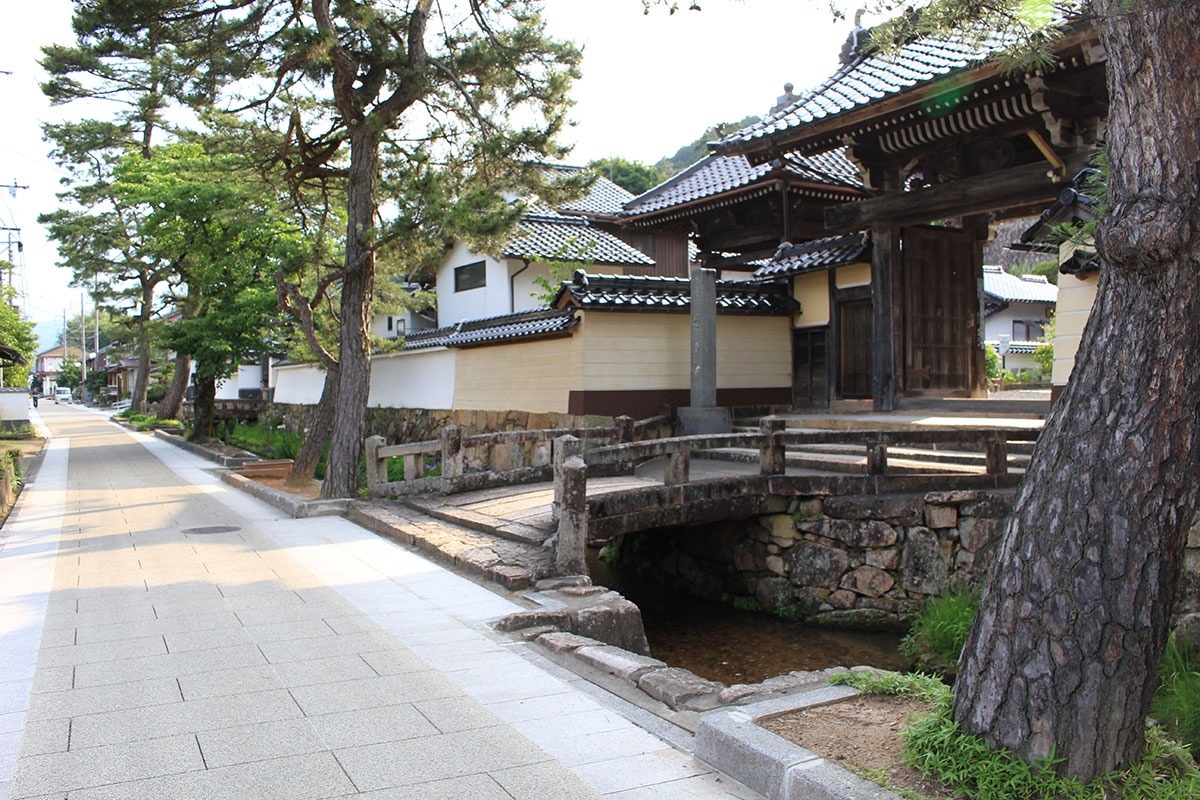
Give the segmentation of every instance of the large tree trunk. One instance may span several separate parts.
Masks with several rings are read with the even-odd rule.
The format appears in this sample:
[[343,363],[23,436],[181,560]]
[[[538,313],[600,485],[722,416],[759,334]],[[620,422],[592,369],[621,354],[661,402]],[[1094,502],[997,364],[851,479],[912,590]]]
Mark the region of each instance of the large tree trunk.
[[210,440],[215,435],[215,404],[216,380],[212,378],[203,379],[198,377],[196,381],[196,390],[193,402],[193,427],[190,441],[203,442]]
[[285,481],[285,485],[294,486],[302,485],[313,479],[322,451],[330,439],[337,403],[337,389],[339,377],[339,371],[335,369],[327,372],[321,396],[312,414],[300,448],[293,461],[293,465]]
[[967,640],[955,688],[954,717],[963,728],[1032,761],[1053,756],[1062,760],[1059,771],[1086,781],[1136,760],[1144,743],[1144,721],[1156,683],[1189,522],[1195,508],[1200,459],[1200,372],[1193,364],[1200,340],[1200,132],[1200,62],[1196,47],[1200,1],[1133,5],[1101,0],[1097,25],[1108,53],[1110,210],[1101,225],[1099,245],[1104,261],[1098,296],[1087,326],[1070,384],[1050,415],[1023,484],[975,624]]
[[142,290],[141,310],[137,319],[137,370],[134,385],[132,390],[130,407],[132,411],[142,413],[146,411],[146,399],[149,382],[151,364],[150,337],[147,329],[150,317],[153,299],[153,287],[143,283]]
[[326,474],[321,493],[325,498],[352,497],[357,492],[359,477],[359,460],[362,453],[371,365],[368,331],[375,272],[375,256],[371,239],[375,224],[375,188],[377,179],[379,136],[370,122],[362,121],[352,127],[347,209],[348,213],[345,272],[341,288],[337,395]]
[[162,419],[179,419],[182,413],[182,407],[191,374],[191,365],[189,356],[185,354],[177,354],[174,362],[172,380],[163,398],[159,403],[157,416]]

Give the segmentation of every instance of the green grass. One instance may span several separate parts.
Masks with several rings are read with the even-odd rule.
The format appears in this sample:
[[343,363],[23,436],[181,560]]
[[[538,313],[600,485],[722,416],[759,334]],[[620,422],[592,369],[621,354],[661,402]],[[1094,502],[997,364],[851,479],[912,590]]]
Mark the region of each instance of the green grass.
[[1028,800],[1035,798],[1066,800],[1191,800],[1200,796],[1200,774],[1185,748],[1170,740],[1161,727],[1149,727],[1143,759],[1126,770],[1113,772],[1087,785],[1056,774],[1053,760],[1031,766],[1007,750],[993,750],[984,740],[961,731],[951,717],[951,689],[935,676],[868,671],[840,673],[829,682],[853,687],[866,694],[890,694],[923,698],[932,706],[929,714],[913,718],[903,732],[905,762],[928,777],[934,777],[973,800]]
[[146,431],[156,427],[183,427],[184,423],[178,420],[168,419],[161,419],[154,415],[137,412],[128,409],[115,415],[118,418],[125,420],[139,431]]
[[1173,637],[1168,642],[1164,655],[1160,675],[1160,684],[1152,702],[1150,715],[1177,739],[1190,745],[1193,750],[1200,748],[1200,652]]
[[927,600],[900,645],[900,652],[910,659],[914,668],[920,671],[928,671],[947,676],[954,676],[966,637],[978,609],[979,595],[977,591],[960,591]]

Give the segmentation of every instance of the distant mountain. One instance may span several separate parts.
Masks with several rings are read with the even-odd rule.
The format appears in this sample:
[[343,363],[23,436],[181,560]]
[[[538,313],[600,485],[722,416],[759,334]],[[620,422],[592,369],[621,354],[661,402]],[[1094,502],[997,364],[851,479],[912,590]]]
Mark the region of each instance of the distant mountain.
[[675,174],[699,160],[709,152],[706,146],[708,142],[716,141],[726,135],[749,125],[759,122],[762,118],[752,115],[744,118],[738,122],[717,124],[707,129],[701,136],[691,143],[682,147],[672,156],[661,159],[654,166],[658,169],[665,179]]

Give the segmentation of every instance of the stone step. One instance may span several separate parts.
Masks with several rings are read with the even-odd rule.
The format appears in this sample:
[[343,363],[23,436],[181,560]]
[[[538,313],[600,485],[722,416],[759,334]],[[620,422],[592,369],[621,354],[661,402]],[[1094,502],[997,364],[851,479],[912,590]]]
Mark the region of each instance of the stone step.
[[539,580],[552,574],[554,566],[554,549],[503,538],[448,521],[399,503],[374,501],[370,503],[352,502],[347,512],[347,518],[384,537],[426,553],[436,560],[514,591],[530,588]]
[[406,497],[400,503],[428,516],[459,527],[519,543],[541,547],[556,530],[550,526],[540,527],[481,513],[448,503],[438,496],[417,496]]

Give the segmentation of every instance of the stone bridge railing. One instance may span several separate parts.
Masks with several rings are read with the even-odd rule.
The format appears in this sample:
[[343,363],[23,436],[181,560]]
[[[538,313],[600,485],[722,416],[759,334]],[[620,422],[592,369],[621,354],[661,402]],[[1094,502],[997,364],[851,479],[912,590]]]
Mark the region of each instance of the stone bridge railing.
[[[481,434],[466,434],[461,427],[450,425],[443,428],[440,439],[388,446],[384,437],[370,437],[365,441],[368,492],[374,497],[390,497],[426,493],[450,494],[493,487],[552,481],[555,441],[568,436],[585,448],[634,443],[636,439],[652,435],[670,422],[665,415],[637,421],[625,416],[615,418],[613,426],[600,427],[505,431]],[[390,481],[388,466],[393,458],[402,462],[403,477]]]
[[[583,449],[580,443],[566,436],[555,445],[555,512],[558,518],[557,567],[563,574],[581,570],[587,544],[643,529],[708,522],[782,512],[793,496],[852,495],[1011,487],[1020,482],[1021,474],[1009,471],[1008,443],[1035,441],[1038,431],[998,429],[923,429],[896,431],[832,431],[786,430],[783,419],[765,418],[758,433],[692,436]],[[888,447],[978,447],[984,454],[984,470],[977,474],[940,470],[932,464],[928,472],[896,474],[888,469]],[[786,476],[786,453],[789,448],[830,444],[862,446],[866,462],[865,474]],[[758,450],[759,474],[690,481],[691,455],[724,447]],[[659,456],[664,460],[663,485],[587,497],[587,476],[627,472],[636,464]]]

